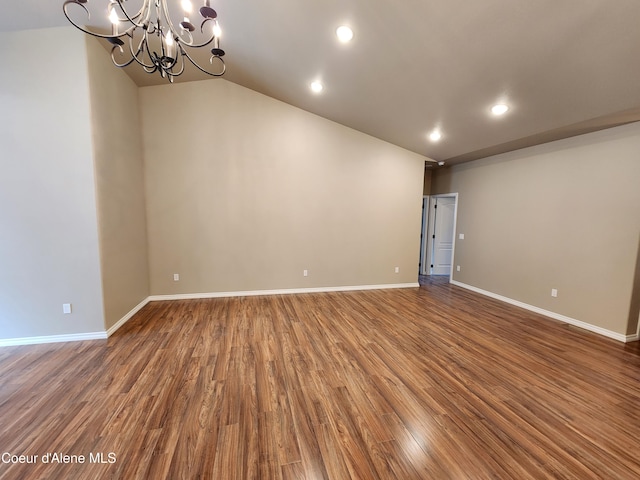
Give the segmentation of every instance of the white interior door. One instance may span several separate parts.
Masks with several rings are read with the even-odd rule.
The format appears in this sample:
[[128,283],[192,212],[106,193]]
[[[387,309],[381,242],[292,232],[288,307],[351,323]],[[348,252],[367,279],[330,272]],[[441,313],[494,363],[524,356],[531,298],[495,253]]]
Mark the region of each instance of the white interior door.
[[455,197],[435,197],[433,200],[433,210],[434,220],[433,224],[431,274],[434,275],[451,275],[455,222],[455,211],[456,201]]

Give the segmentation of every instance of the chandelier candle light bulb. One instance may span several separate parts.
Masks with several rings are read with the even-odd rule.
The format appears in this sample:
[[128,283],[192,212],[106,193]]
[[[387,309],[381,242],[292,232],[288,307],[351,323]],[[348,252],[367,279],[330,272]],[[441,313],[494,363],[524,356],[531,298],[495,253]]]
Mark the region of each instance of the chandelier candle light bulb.
[[166,53],[168,57],[172,57],[173,59],[174,53],[174,41],[170,31],[167,31],[165,38]]
[[216,19],[214,22],[213,32],[214,38],[213,44],[214,42],[214,50],[219,48],[219,40],[222,33],[221,29]]
[[[112,45],[111,52],[112,62],[118,67],[125,67],[135,62],[142,67],[145,72],[152,74],[156,72],[171,82],[185,71],[185,65],[190,63],[201,72],[213,76],[223,76],[226,68],[223,58],[225,51],[220,48],[221,31],[217,18],[217,12],[212,8],[210,0],[205,0],[196,15],[201,14],[199,29],[191,22],[190,17],[193,13],[193,3],[189,0],[147,0],[137,3],[139,7],[125,7],[131,3],[124,0],[66,0],[63,4],[63,13],[70,23],[80,30],[90,35],[106,40]],[[193,50],[211,45],[210,66],[202,66],[194,59]],[[105,30],[111,24],[111,33]]]
[[110,11],[109,18],[110,22],[114,25],[118,25],[120,21],[114,4],[112,4]]
[[214,24],[213,31],[215,38],[219,38],[221,36],[222,32],[217,20],[216,20]]
[[192,5],[190,0],[182,0],[182,7],[184,11],[184,18],[182,23],[181,24],[182,27],[190,31],[192,31],[196,28],[191,24],[190,18],[189,20],[189,15],[192,11]]
[[118,25],[120,21],[116,9],[116,4],[112,2],[109,6],[110,12],[108,16],[111,26],[112,35],[117,36],[118,34]]

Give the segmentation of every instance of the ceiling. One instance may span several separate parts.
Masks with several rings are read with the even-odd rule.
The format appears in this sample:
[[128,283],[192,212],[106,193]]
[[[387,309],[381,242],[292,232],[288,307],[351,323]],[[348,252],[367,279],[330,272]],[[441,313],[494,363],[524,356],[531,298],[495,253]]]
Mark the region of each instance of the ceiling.
[[[628,122],[640,121],[640,0],[399,0],[392,2],[381,0],[211,0],[223,30],[221,45],[227,52],[225,79],[449,165]],[[62,1],[24,0],[0,4],[0,31],[69,25],[62,13]],[[139,86],[166,83],[159,75],[147,75],[139,68],[126,69]],[[343,23],[354,30],[354,39],[348,44],[338,43],[334,30]],[[511,108],[503,117],[492,117],[489,108],[497,102],[506,102]],[[320,95],[311,93],[309,83],[319,78],[326,87]],[[184,81],[210,78],[192,71],[175,80]],[[426,137],[435,127],[442,131],[442,139],[434,144]]]

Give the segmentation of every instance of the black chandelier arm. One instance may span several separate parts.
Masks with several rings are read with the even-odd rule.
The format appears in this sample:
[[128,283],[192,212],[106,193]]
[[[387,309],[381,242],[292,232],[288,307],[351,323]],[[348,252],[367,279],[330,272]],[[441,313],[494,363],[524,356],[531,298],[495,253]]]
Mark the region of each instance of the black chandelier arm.
[[[204,42],[199,44],[195,44],[193,36],[190,31],[182,28],[176,28],[171,19],[166,2],[161,2],[161,5],[163,17],[169,28],[173,32],[181,32],[186,35],[188,35],[189,40],[185,40],[183,36],[179,33],[178,34],[175,39],[181,44],[190,48],[200,48],[208,45],[215,39],[215,35],[212,31],[210,36]],[[208,22],[215,19],[208,17],[203,20],[200,27],[201,33],[204,33],[204,25]]]
[[[135,53],[133,50],[133,36],[130,37],[129,42],[130,48],[130,52],[134,60],[140,65],[144,68],[147,73],[154,73],[158,68],[156,64],[153,60],[152,53],[149,48],[149,44],[147,40],[147,32],[144,32],[139,44]],[[145,56],[151,60],[151,65],[144,63]]]
[[[111,52],[111,58],[114,65],[120,68],[123,68],[133,63],[134,61],[144,68],[149,73],[153,73],[157,68],[154,64],[148,65],[143,62],[144,57],[146,41],[145,37],[143,37],[138,45],[137,49],[134,53],[133,42],[133,35],[128,34],[128,49],[130,58],[121,64],[116,58],[115,52],[119,51],[124,57],[125,51],[122,45],[117,44],[112,47]],[[142,61],[140,58],[142,53]]]
[[[145,24],[149,24],[148,20],[150,16],[150,8],[145,12],[146,1],[143,5],[138,12],[134,16],[130,16],[129,14],[123,5],[123,0],[116,0],[119,6],[127,21],[135,27],[141,28],[145,28]],[[142,18],[142,23],[137,23],[138,18]]]
[[162,13],[162,16],[167,24],[168,27],[171,32],[176,32],[180,29],[176,29],[171,19],[166,2],[161,2],[160,7],[156,6],[158,22],[159,22],[161,17],[160,13]]
[[[164,19],[168,26],[171,32],[178,32],[174,39],[181,44],[190,48],[200,48],[205,46],[212,42],[215,36],[212,32],[210,37],[200,44],[195,44],[193,36],[189,30],[180,27],[176,28],[169,14],[166,2],[162,4],[162,11]],[[205,33],[203,29],[204,24],[211,18],[205,18],[201,25],[201,33]],[[187,36],[188,40],[183,37],[183,34]]]
[[[209,45],[216,37],[214,32],[212,28],[211,35],[207,40],[200,44],[189,44],[187,45],[191,48],[200,48]],[[208,22],[216,20],[212,18],[205,18],[201,24],[200,29],[201,33],[205,35],[204,27],[207,23]]]
[[[193,41],[193,37],[190,31],[184,29],[180,29],[176,35],[174,36],[174,40],[175,40],[182,45],[187,46],[188,46],[192,45]],[[185,40],[184,36],[188,36],[188,40]],[[176,33],[175,29],[171,32]]]
[[125,31],[116,35],[112,34],[103,34],[88,30],[71,19],[67,11],[68,4],[75,4],[82,8],[87,14],[87,19],[90,19],[90,13],[88,9],[81,3],[77,0],[66,0],[63,5],[63,12],[68,21],[74,26],[83,32],[98,38],[109,39],[119,38],[124,35],[128,35],[137,25],[133,25]]
[[213,55],[210,59],[210,63],[213,64],[212,61],[214,57],[218,59],[222,65],[222,70],[220,73],[212,72],[208,71],[201,67],[198,63],[194,61],[186,50],[180,45],[180,50],[183,55],[198,69],[204,73],[208,75],[218,77],[223,76],[226,70],[226,65],[224,61],[221,56]]
[[[193,43],[193,37],[189,31],[190,42],[184,41],[182,37],[179,37],[179,41],[185,46],[192,48],[201,48],[210,44],[215,38],[215,33],[212,31],[210,35],[203,43],[197,44]],[[204,29],[204,25],[209,21],[214,20],[211,18],[205,18],[202,23],[200,29],[201,33],[205,34]]]
[[135,59],[134,55],[127,61],[124,63],[119,63],[116,59],[114,54],[116,50],[118,50],[123,54],[124,54],[124,50],[121,45],[114,45],[111,50],[111,58],[114,65],[120,68],[123,68],[131,64]]
[[[170,69],[163,69],[172,77],[181,75],[184,71],[185,66],[184,57],[181,53],[183,53],[178,48],[177,52],[175,60],[173,64]],[[180,69],[176,72],[173,71],[173,69],[179,62],[180,64]],[[169,80],[173,81],[172,79]]]
[[[138,50],[134,56],[135,61],[142,66],[146,73],[150,74],[159,71],[162,73],[166,71],[156,54],[150,50],[149,44],[146,33],[145,34],[139,45]],[[151,65],[146,64],[143,60],[147,58],[151,61]]]
[[[144,55],[145,47],[147,44],[146,39],[146,35],[142,37],[136,51],[134,53],[133,43],[134,37],[130,33],[128,41],[129,47],[129,51],[131,58],[127,63],[122,65],[123,67],[130,64],[134,61],[146,69],[153,69],[155,65],[146,65],[139,57],[141,53],[144,60]],[[116,66],[121,66],[116,61],[112,58],[113,61]],[[153,73],[154,69],[153,71],[147,73]]]

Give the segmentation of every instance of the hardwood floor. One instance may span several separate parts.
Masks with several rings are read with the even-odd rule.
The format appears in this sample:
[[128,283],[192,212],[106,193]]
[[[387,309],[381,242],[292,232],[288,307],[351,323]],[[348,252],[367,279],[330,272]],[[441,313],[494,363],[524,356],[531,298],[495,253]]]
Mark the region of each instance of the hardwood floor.
[[[583,479],[634,479],[640,477],[640,351],[637,343],[624,345],[435,280],[415,289],[163,302],[151,303],[108,340],[0,349],[0,454],[39,456],[34,464],[0,463],[1,479],[494,479],[568,478]],[[43,455],[55,453],[78,456],[75,463],[43,461]],[[95,463],[100,452],[104,463]]]

